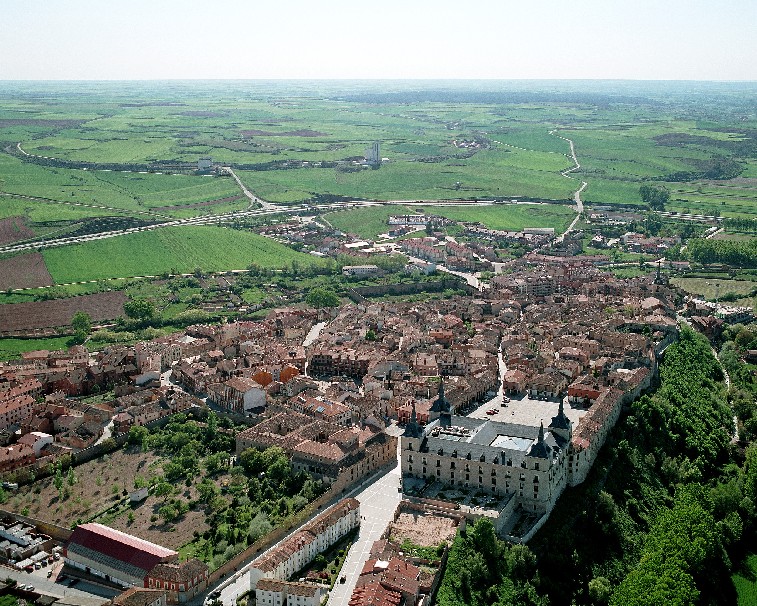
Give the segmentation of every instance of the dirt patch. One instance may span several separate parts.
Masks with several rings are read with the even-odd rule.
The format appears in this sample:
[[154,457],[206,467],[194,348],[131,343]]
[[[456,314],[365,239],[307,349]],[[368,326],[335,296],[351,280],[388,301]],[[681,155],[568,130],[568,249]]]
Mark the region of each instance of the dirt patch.
[[209,118],[222,117],[226,114],[210,111],[201,111],[187,111],[179,113],[178,115],[190,117],[202,117]]
[[725,187],[733,187],[752,188],[757,187],[757,178],[749,177],[736,177],[728,180],[708,181],[703,181],[706,185]]
[[[0,259],[0,290],[20,288],[30,288],[42,286],[49,286],[53,284],[53,280],[47,268],[42,253],[27,253],[4,259]],[[0,319],[0,326],[4,326],[3,321]]]
[[36,234],[25,224],[25,218],[21,216],[15,216],[0,220],[0,245],[6,244],[30,238]]
[[436,546],[442,541],[449,543],[454,539],[457,529],[456,522],[451,518],[426,514],[414,511],[403,511],[399,516],[397,520],[390,525],[390,540],[401,543],[406,539],[417,545],[424,547]]
[[155,102],[127,103],[120,104],[120,107],[127,108],[152,107],[177,107],[186,106],[186,103],[176,102],[167,102],[157,101]]
[[[50,477],[23,488],[3,506],[19,513],[28,506],[30,515],[68,528],[78,520],[82,521],[93,520],[175,550],[192,540],[194,531],[202,533],[208,529],[204,512],[191,510],[169,525],[151,519],[162,505],[162,499],[151,495],[143,502],[133,506],[124,501],[123,490],[134,491],[134,480],[138,475],[147,480],[162,473],[160,457],[151,452],[119,450],[113,453],[88,462],[74,469],[76,480],[73,486],[64,485],[70,494],[61,501]],[[184,490],[189,492],[192,499],[197,497],[193,488]],[[187,495],[181,494],[181,498],[188,499]]]
[[187,209],[210,206],[238,201],[244,197],[242,195],[238,195],[209,201],[183,205],[176,205],[160,207],[154,207],[157,209],[167,210],[180,209]]
[[49,328],[69,325],[74,314],[79,310],[88,313],[94,322],[98,322],[115,318],[123,314],[123,305],[128,298],[122,291],[114,291],[54,300],[0,305],[0,331],[9,333],[24,330],[43,328]]
[[281,132],[274,132],[258,130],[244,130],[240,133],[245,137],[259,136],[278,137],[323,137],[328,136],[326,133],[305,129]]
[[85,122],[85,120],[71,120],[41,119],[0,119],[0,128],[8,128],[20,126],[37,126],[55,128],[76,128]]

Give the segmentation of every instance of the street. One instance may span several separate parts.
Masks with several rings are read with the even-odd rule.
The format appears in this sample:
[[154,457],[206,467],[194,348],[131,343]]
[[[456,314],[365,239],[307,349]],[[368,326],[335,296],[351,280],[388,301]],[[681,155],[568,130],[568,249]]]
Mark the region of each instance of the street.
[[[327,606],[346,606],[350,598],[364,564],[368,560],[371,547],[375,541],[379,539],[392,520],[394,512],[403,495],[397,490],[400,483],[401,470],[399,464],[353,496],[361,503],[361,512],[362,520],[358,540],[352,546],[342,568],[340,575],[346,577],[345,584],[336,583],[329,597]],[[399,429],[395,426],[387,429]]]
[[[2,565],[2,572],[3,578],[13,578],[20,584],[30,584],[34,586],[34,593],[52,597],[64,603],[71,603],[71,598],[75,598],[75,603],[85,606],[98,606],[109,603],[110,599],[116,592],[110,592],[109,597],[99,597],[91,593],[55,582],[54,578],[48,578],[46,568],[29,573]],[[56,570],[62,566],[62,562],[56,564]],[[87,589],[95,588],[88,585]],[[97,587],[100,590],[105,589]]]

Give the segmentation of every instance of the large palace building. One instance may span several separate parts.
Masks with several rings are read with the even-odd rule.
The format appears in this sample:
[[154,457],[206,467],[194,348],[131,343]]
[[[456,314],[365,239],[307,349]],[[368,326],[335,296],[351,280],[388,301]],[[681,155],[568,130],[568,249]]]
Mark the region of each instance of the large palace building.
[[439,397],[431,409],[431,421],[422,428],[417,422],[415,409],[401,439],[401,465],[403,476],[438,481],[453,488],[472,489],[497,496],[509,496],[513,506],[538,516],[549,513],[568,482],[568,451],[572,436],[572,424],[565,414],[561,403],[557,416],[553,417],[548,427],[534,427],[451,415],[442,385]]

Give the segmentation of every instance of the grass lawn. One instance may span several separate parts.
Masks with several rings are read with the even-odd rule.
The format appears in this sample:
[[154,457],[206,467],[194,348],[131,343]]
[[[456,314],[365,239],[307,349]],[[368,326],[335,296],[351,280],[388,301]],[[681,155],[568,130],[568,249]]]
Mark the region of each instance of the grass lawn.
[[159,275],[163,273],[191,273],[198,267],[205,271],[219,271],[245,268],[252,263],[268,268],[280,268],[296,260],[305,265],[316,262],[315,257],[294,251],[283,245],[259,235],[228,228],[209,226],[185,226],[160,229],[155,231],[134,233],[118,237],[51,249],[44,251],[45,262],[56,283],[147,275]]
[[[730,293],[747,296],[757,288],[757,282],[748,280],[734,280],[715,278],[688,278],[684,277],[671,279],[671,283],[690,293],[702,296],[706,299],[710,300],[714,300],[717,296],[721,297]],[[720,285],[718,290],[716,285]]]
[[738,600],[737,602],[738,606],[752,606],[757,605],[757,555],[752,555],[747,558],[745,566],[746,570],[743,572],[739,572],[732,575],[732,580],[737,592]]
[[[479,222],[492,229],[519,231],[526,227],[553,227],[559,233],[565,230],[575,216],[573,209],[567,206],[553,204],[529,205],[451,206],[422,206],[423,213],[429,215],[438,215],[461,221]],[[398,205],[392,205],[333,212],[323,215],[334,227],[344,232],[353,233],[365,238],[375,238],[378,234],[387,232],[389,228],[387,220],[390,215],[409,213],[414,214],[420,213],[420,207],[410,207]],[[418,237],[419,234],[413,234],[409,237]]]
[[479,222],[491,229],[519,231],[526,227],[553,227],[557,233],[563,232],[575,216],[575,211],[567,205],[548,204],[534,205],[522,205],[463,206],[455,207],[424,207],[425,212],[429,214],[437,214],[454,220]]
[[24,339],[16,339],[10,338],[0,339],[0,360],[8,360],[18,358],[21,353],[29,351],[42,350],[64,350],[68,348],[67,343],[71,337],[52,337],[50,338]]

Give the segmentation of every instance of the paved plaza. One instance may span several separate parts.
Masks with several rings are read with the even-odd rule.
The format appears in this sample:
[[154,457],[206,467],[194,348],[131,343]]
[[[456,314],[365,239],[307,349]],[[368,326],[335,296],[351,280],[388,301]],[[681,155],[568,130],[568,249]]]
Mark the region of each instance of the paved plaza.
[[[510,402],[504,402],[501,392],[494,398],[480,405],[466,415],[472,418],[483,419],[489,419],[502,422],[533,426],[538,427],[541,421],[545,427],[551,422],[552,417],[558,415],[559,401],[555,399],[546,401],[534,399],[523,395],[509,396]],[[573,424],[574,431],[580,420],[587,412],[587,408],[570,405],[565,396],[564,401],[564,411]],[[495,414],[486,414],[491,409],[498,410]]]

